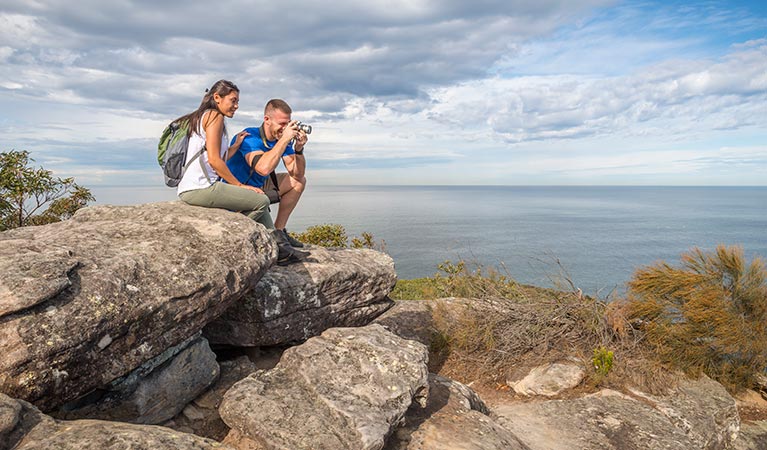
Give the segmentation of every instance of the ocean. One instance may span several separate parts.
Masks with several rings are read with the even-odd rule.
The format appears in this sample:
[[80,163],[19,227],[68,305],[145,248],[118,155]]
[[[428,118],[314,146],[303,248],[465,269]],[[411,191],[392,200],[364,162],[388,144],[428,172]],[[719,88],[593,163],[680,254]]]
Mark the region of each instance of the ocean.
[[[552,287],[569,286],[569,282],[586,292],[604,297],[620,295],[635,269],[662,260],[677,264],[680,254],[695,247],[712,251],[718,244],[741,245],[748,259],[767,256],[767,187],[735,187],[485,186],[310,186],[287,225],[290,231],[299,232],[314,224],[342,224],[350,237],[369,231],[377,241],[385,241],[385,251],[394,258],[398,278],[407,279],[434,275],[440,262],[464,260],[471,269],[479,265],[497,269],[521,283]],[[176,199],[172,189],[159,187],[98,187],[92,189],[98,203],[125,204]]]

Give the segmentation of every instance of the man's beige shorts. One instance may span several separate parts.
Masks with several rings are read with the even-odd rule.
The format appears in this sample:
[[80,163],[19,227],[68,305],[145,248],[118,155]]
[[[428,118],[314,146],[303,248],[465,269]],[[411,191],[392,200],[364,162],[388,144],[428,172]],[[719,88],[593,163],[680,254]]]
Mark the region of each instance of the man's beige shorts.
[[[268,175],[263,188],[263,189],[266,193],[267,190],[275,189],[279,190],[279,186],[275,187],[273,183],[272,182],[272,177]],[[281,184],[284,178],[288,176],[288,174],[286,173],[276,173],[277,181],[278,179],[278,184]]]

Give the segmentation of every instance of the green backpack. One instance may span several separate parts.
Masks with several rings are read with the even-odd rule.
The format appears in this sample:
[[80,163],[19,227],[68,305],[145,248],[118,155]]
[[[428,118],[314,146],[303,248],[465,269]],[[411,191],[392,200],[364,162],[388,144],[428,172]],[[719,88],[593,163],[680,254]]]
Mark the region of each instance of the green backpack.
[[180,121],[175,121],[168,125],[164,130],[159,141],[157,158],[159,164],[163,170],[166,185],[170,187],[176,187],[180,182],[189,165],[194,161],[199,160],[202,170],[209,182],[212,182],[201,156],[205,150],[205,146],[192,156],[185,165],[189,142],[189,121],[185,119]]

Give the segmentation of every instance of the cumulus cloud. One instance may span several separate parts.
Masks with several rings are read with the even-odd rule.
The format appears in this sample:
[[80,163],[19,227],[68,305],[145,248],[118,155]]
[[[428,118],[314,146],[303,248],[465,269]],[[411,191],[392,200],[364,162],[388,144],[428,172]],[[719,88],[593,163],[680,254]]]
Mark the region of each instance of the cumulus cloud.
[[[167,121],[196,107],[206,88],[221,77],[234,81],[241,89],[240,109],[230,124],[231,130],[259,124],[267,98],[284,98],[292,104],[296,117],[316,125],[308,150],[316,176],[326,180],[347,169],[342,179],[370,182],[375,171],[388,171],[386,180],[463,180],[466,173],[483,172],[470,180],[499,183],[518,182],[525,172],[552,175],[550,182],[576,166],[581,173],[616,174],[715,169],[718,161],[739,161],[740,166],[757,167],[761,158],[738,159],[738,148],[750,148],[764,136],[767,99],[767,43],[764,38],[765,18],[742,8],[723,8],[712,3],[691,6],[654,3],[569,2],[562,0],[481,0],[477,2],[424,0],[320,3],[303,1],[254,3],[237,0],[216,3],[132,0],[116,2],[45,0],[28,1],[6,0],[0,10],[0,89],[6,97],[0,115],[0,130],[12,147],[32,149],[40,161],[105,184],[110,180],[159,180],[153,156],[157,137]],[[722,155],[727,146],[734,148],[726,160]]]
[[[265,97],[276,90],[304,99],[306,109],[328,110],[328,94],[362,96],[415,96],[424,86],[444,85],[479,76],[512,44],[550,31],[562,22],[604,2],[600,0],[573,4],[555,0],[532,3],[520,2],[485,1],[469,6],[463,2],[410,1],[395,3],[379,1],[361,3],[346,1],[320,5],[314,2],[260,3],[229,1],[212,6],[207,3],[130,1],[114,3],[83,1],[74,8],[70,2],[54,1],[8,2],[0,14],[1,44],[16,49],[0,73],[2,77],[25,85],[28,96],[42,95],[61,90],[92,104],[117,105],[167,113],[166,103],[189,103],[217,78],[233,78],[246,91]],[[173,85],[189,86],[176,96],[166,90]],[[36,68],[45,65],[47,76],[41,77]]]
[[464,121],[464,116],[482,118],[493,131],[508,142],[517,143],[533,140],[565,139],[606,134],[637,135],[661,133],[667,136],[719,129],[734,129],[764,124],[767,108],[767,42],[760,40],[736,48],[719,60],[703,61],[675,60],[644,68],[640,72],[618,77],[587,77],[568,75],[486,79],[435,90],[432,95],[436,104],[429,112],[436,121],[455,124]]

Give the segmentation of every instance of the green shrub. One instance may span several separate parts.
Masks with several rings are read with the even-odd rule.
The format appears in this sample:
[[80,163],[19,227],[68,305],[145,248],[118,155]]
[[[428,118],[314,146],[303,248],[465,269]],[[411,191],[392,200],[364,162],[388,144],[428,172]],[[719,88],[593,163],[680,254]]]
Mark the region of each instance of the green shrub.
[[601,377],[606,377],[613,367],[614,352],[607,350],[603,345],[593,350],[592,364],[597,375]]
[[750,265],[746,263],[742,249],[737,247],[718,246],[715,252],[706,253],[696,248],[681,256],[681,267],[674,267],[664,262],[638,270],[629,284],[629,295],[623,308],[627,319],[645,333],[648,344],[665,365],[693,374],[704,373],[734,389],[752,386],[756,375],[764,373],[767,364],[767,272],[761,259],[756,258]]
[[347,247],[347,242],[348,238],[345,229],[342,225],[334,224],[323,224],[309,227],[305,232],[293,235],[296,239],[304,243],[327,247]]
[[367,232],[363,232],[360,237],[353,237],[350,244],[345,228],[341,225],[337,224],[323,224],[311,226],[303,233],[290,233],[295,238],[304,243],[326,247],[344,248],[348,247],[357,248],[368,248],[383,251],[385,246],[383,242],[376,244],[372,234]]
[[439,272],[432,277],[407,280],[399,280],[390,296],[393,299],[423,300],[450,297],[481,298],[516,298],[520,296],[520,291],[515,281],[493,269],[483,269],[479,264],[473,272],[466,268],[466,264],[463,260],[456,263],[448,260],[438,265]]

